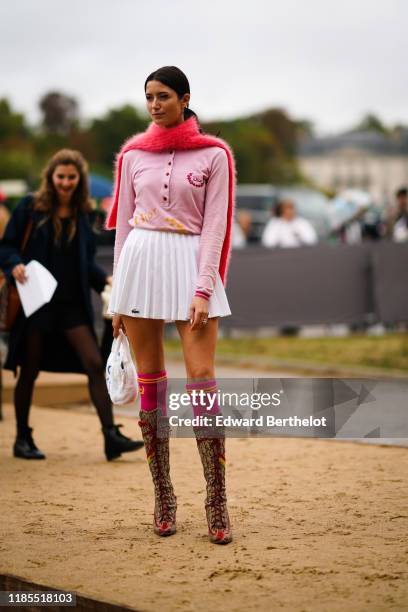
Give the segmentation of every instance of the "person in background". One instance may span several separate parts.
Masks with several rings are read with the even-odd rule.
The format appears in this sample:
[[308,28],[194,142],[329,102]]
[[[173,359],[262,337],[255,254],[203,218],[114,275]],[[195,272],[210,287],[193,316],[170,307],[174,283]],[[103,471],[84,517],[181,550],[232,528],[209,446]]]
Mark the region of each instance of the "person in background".
[[232,249],[240,249],[245,247],[247,243],[246,237],[241,227],[238,222],[234,219],[232,229]]
[[285,248],[292,247],[298,247],[306,245],[312,245],[317,243],[317,235],[312,225],[306,219],[296,216],[295,203],[288,199],[280,201],[276,206],[275,211],[275,216],[267,223],[263,232],[261,241],[262,245],[270,248],[277,247]]
[[2,192],[0,190],[0,240],[4,234],[5,229],[10,218],[10,213],[5,203],[7,199],[6,195]]
[[403,242],[408,241],[408,189],[404,187],[399,189],[396,193],[396,203],[397,205],[392,224],[392,239],[396,242]]
[[[50,302],[39,309],[27,318],[21,310],[10,333],[8,355],[4,368],[15,371],[20,368],[14,396],[17,433],[13,451],[15,457],[26,459],[45,459],[45,455],[35,445],[29,423],[29,416],[35,380],[41,370],[56,372],[81,372],[87,374],[91,399],[97,410],[104,437],[106,458],[110,460],[143,446],[143,442],[132,440],[123,435],[114,423],[112,407],[105,383],[104,366],[93,327],[93,311],[91,301],[91,288],[100,293],[111,279],[94,261],[95,249],[94,237],[88,217],[91,207],[88,189],[88,174],[86,161],[79,152],[65,149],[56,153],[45,166],[39,191],[22,199],[13,212],[0,245],[0,266],[9,281],[23,283],[27,280],[26,265],[32,260],[38,261],[52,273],[58,284]],[[28,227],[29,237],[23,255],[20,251]]]
[[[5,203],[7,199],[6,195],[0,190],[0,240],[4,234],[4,232],[10,217],[10,213]],[[2,393],[2,369],[4,360],[7,353],[7,346],[3,337],[3,334],[0,334],[0,393]],[[2,410],[2,402],[0,396],[0,421],[3,417]]]
[[237,210],[236,213],[236,221],[242,231],[245,238],[246,244],[248,241],[251,228],[253,221],[252,216],[250,212],[245,210]]

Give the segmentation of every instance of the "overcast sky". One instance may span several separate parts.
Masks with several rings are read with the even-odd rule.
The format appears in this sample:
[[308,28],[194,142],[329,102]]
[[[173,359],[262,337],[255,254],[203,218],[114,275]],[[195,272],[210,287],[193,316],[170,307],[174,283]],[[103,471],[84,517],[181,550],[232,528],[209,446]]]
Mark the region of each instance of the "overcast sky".
[[144,102],[143,82],[148,73],[162,65],[173,64],[184,70],[189,78],[192,92],[191,107],[204,119],[228,118],[273,106],[285,107],[294,118],[307,118],[314,121],[320,132],[331,132],[343,129],[354,123],[368,110],[377,113],[387,122],[408,122],[408,82],[406,65],[408,54],[408,0],[223,0],[65,0],[2,0],[0,7],[0,97],[9,97],[15,108],[28,114],[32,122],[38,119],[37,103],[41,95],[50,90],[59,90],[77,97],[83,118],[100,115],[110,108],[127,103],[143,106]]

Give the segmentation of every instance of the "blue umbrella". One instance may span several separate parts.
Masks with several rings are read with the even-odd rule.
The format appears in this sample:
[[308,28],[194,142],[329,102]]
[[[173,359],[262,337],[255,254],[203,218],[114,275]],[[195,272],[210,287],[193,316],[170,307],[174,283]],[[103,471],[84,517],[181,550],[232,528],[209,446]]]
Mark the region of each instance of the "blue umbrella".
[[112,196],[113,185],[112,181],[101,176],[94,174],[90,174],[90,189],[91,197],[100,199]]

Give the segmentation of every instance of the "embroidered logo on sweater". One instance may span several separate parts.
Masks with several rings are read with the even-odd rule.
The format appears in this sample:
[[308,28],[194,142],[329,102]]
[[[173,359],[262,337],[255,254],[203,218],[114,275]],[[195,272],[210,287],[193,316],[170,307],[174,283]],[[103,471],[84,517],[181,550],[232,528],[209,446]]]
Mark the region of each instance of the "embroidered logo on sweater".
[[[135,212],[133,219],[133,224],[135,227],[143,223],[147,223],[151,221],[156,215],[157,217],[157,208],[153,208],[143,213],[137,214]],[[132,219],[128,222],[132,225]]]
[[191,184],[196,187],[203,187],[205,183],[203,176],[191,172],[187,174],[187,178],[190,183]]
[[165,221],[171,225],[174,229],[180,233],[188,233],[185,227],[181,222],[174,218],[170,217],[165,217]]

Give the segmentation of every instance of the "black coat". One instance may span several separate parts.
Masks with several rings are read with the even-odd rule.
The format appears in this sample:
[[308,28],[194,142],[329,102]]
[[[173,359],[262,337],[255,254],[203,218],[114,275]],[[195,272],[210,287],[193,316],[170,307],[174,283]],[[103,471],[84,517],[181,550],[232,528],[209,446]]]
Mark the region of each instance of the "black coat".
[[[0,242],[0,266],[9,281],[14,282],[11,271],[18,264],[36,260],[49,269],[52,245],[50,234],[52,230],[50,220],[40,225],[45,213],[33,210],[33,197],[29,195],[22,199],[14,211],[9,221],[3,238]],[[90,289],[92,288],[101,293],[106,283],[107,276],[104,270],[97,265],[94,260],[96,250],[94,236],[87,215],[79,214],[77,226],[79,255],[78,260],[78,272],[82,294],[78,297],[85,309],[89,324],[94,334],[93,325],[93,312]],[[84,372],[77,356],[62,334],[47,334],[47,342],[41,365],[41,370],[53,372]],[[8,355],[4,367],[15,371],[17,366],[21,364],[21,360],[27,320],[22,310],[10,332]],[[21,246],[30,217],[33,221],[33,227],[23,256],[20,255]]]

